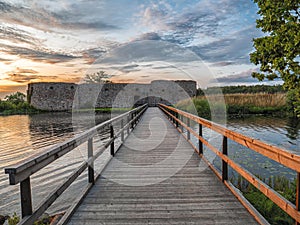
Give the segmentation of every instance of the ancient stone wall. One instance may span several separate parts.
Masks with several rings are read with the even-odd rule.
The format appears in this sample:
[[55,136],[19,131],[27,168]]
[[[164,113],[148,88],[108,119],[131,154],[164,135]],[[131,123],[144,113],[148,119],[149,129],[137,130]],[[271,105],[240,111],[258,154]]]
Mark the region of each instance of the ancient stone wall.
[[147,103],[151,106],[154,106],[159,103],[170,104],[176,104],[178,101],[189,98],[196,95],[196,81],[176,81],[156,80],[149,84],[127,83],[89,84],[57,83],[33,83],[28,85],[28,99],[33,106],[39,109],[53,111],[61,111],[70,110],[73,108],[126,108]]

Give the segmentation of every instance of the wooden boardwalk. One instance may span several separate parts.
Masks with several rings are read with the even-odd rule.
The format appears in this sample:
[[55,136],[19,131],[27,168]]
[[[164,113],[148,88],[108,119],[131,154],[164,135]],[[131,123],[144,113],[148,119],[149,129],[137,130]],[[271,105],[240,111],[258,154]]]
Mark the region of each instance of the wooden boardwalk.
[[248,224],[258,224],[254,219],[236,198],[204,163],[200,164],[201,160],[190,145],[166,118],[164,114],[157,108],[148,108],[135,130],[131,133],[85,198],[72,217],[69,224],[150,224]]

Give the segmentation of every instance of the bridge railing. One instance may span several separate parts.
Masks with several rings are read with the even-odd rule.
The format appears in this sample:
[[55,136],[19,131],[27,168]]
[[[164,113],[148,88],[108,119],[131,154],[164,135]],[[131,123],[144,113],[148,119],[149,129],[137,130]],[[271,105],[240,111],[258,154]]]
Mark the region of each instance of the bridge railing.
[[[247,203],[243,197],[231,183],[228,179],[228,165],[233,169],[261,192],[295,220],[297,225],[300,225],[300,156],[274,146],[272,146],[261,141],[251,138],[230,130],[222,126],[207,120],[191,114],[172,107],[160,104],[159,106],[161,109],[169,118],[180,132],[183,132],[183,128],[187,130],[184,136],[194,149],[206,162],[215,173],[242,203],[255,218],[263,224],[262,218],[258,216],[255,209]],[[232,159],[228,157],[228,138],[240,144],[289,168],[297,172],[297,177],[296,200],[296,205],[295,205],[286,199],[246,169],[237,163]],[[220,151],[204,138],[202,132],[203,127],[206,127],[222,135],[223,136],[222,145],[222,151]],[[219,172],[212,163],[211,163],[203,156],[203,143],[222,160],[222,164],[221,175]],[[191,121],[193,121],[199,125],[198,133],[191,127]],[[198,140],[198,144],[197,148],[191,141],[190,138],[191,134]],[[184,117],[187,122],[186,123],[182,122]]]
[[[75,180],[88,167],[88,181],[89,183],[83,192],[80,201],[92,186],[100,174],[95,177],[94,168],[94,162],[102,153],[106,149],[110,146],[110,159],[106,162],[106,166],[115,153],[115,149],[114,142],[117,137],[121,137],[121,142],[123,142],[125,138],[125,133],[127,130],[127,136],[133,128],[134,128],[142,114],[144,113],[147,108],[147,104],[139,107],[113,118],[102,123],[62,143],[48,149],[38,154],[16,164],[5,168],[5,173],[9,174],[9,181],[11,185],[20,184],[21,209],[22,215],[22,221],[18,224],[33,224],[46,210]],[[82,144],[87,142],[87,147],[88,157],[70,176],[66,178],[63,184],[62,184],[49,194],[45,200],[37,206],[35,210],[33,211],[32,203],[30,177],[32,175],[51,163]],[[94,154],[93,147],[93,137],[106,128],[110,128],[110,137],[100,149]],[[66,221],[70,217],[73,210],[71,208],[78,207],[74,203],[61,221]],[[120,123],[120,128],[116,133],[113,124],[117,124]]]

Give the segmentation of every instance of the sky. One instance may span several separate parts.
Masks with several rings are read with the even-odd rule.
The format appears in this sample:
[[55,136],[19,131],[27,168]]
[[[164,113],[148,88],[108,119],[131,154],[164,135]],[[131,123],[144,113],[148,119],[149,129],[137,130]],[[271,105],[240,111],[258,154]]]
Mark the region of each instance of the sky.
[[249,53],[253,51],[252,39],[264,35],[256,26],[257,13],[258,7],[250,0],[160,0],[156,1],[124,0],[0,0],[0,98],[15,91],[25,91],[28,83],[33,82],[82,82],[85,75],[101,70],[111,75],[112,82],[148,82],[155,79],[193,79],[198,81],[201,88],[217,85],[258,84],[257,80],[251,77],[251,73],[259,68],[249,62]]

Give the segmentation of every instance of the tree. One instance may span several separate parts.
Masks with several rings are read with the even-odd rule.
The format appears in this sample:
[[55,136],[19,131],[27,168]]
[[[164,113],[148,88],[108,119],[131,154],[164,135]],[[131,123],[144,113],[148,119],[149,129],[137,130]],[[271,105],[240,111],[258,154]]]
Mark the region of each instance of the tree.
[[260,72],[255,72],[251,75],[261,81],[265,79],[272,80],[276,78],[281,78],[284,82],[284,88],[290,91],[292,90],[296,90],[296,102],[293,104],[297,106],[295,110],[300,117],[300,67],[299,63],[300,51],[300,13],[299,8],[300,4],[300,0],[253,0],[257,4],[259,8],[258,14],[262,17],[256,21],[257,25],[267,36],[253,39],[255,51],[250,54],[250,61],[256,65],[260,65]]
[[20,92],[16,92],[16,93],[9,95],[5,97],[5,100],[16,105],[20,103],[24,103],[25,101],[25,96],[26,98],[25,94],[24,94]]
[[112,76],[105,73],[105,71],[98,71],[98,72],[91,74],[86,74],[84,81],[87,83],[99,83],[97,84],[102,83],[100,84],[105,83],[111,83],[111,81],[109,80]]

